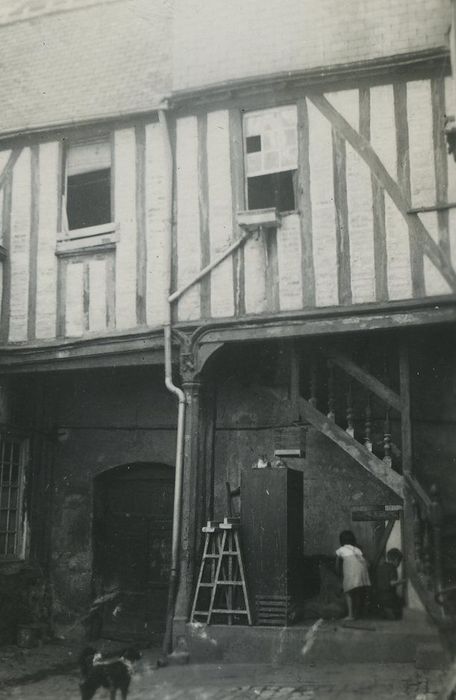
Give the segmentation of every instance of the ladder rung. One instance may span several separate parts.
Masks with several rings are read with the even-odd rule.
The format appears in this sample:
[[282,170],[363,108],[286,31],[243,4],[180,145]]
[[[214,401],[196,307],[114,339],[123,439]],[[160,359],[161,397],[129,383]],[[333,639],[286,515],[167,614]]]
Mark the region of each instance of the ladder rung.
[[[219,580],[218,580],[216,583],[217,586],[218,585],[223,585],[238,586],[242,586],[242,582],[240,581]],[[209,585],[216,585],[212,584],[207,584]]]
[[219,558],[219,554],[205,554],[203,557],[203,559],[217,559]]
[[248,614],[246,610],[237,610],[217,609],[213,609],[211,613],[224,614],[247,615],[249,615]]
[[209,612],[207,611],[194,611],[193,616],[198,615],[203,615],[208,616],[209,614]]
[[203,582],[201,582],[198,587],[200,588],[205,587],[205,588],[210,587],[214,587],[215,583]]
[[[234,556],[239,554],[239,552],[235,550],[225,550],[221,553],[223,555],[227,555]],[[220,555],[216,555],[217,557]]]

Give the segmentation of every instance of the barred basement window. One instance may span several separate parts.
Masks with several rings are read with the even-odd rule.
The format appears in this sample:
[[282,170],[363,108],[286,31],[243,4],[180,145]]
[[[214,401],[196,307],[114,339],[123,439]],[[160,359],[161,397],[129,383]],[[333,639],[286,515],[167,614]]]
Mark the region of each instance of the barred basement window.
[[297,157],[297,110],[295,105],[288,106],[247,113],[244,117],[245,167],[247,182],[247,191],[248,209],[261,209],[275,207],[281,212],[294,210],[296,205],[295,191],[296,187]]
[[24,540],[25,530],[23,526],[22,508],[24,484],[24,445],[22,440],[8,436],[0,436],[0,559],[13,559],[24,558]]
[[109,139],[70,144],[66,154],[66,202],[64,208],[67,219],[67,227],[69,231],[107,224],[111,222],[111,151]]

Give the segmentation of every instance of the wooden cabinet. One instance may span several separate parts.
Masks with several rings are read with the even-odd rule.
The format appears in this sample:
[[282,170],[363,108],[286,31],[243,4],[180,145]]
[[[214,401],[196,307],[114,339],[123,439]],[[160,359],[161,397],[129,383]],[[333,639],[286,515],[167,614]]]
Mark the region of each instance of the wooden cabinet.
[[242,543],[249,597],[254,614],[256,624],[273,625],[287,625],[295,618],[302,599],[303,526],[303,476],[302,472],[287,468],[248,469],[242,474],[241,489],[241,527]]

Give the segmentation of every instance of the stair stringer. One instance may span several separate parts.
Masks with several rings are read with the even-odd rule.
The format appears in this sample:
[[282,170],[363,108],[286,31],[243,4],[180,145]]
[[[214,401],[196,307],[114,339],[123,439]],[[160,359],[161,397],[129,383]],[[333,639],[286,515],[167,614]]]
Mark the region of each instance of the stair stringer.
[[299,402],[301,417],[337,445],[374,477],[380,481],[403,500],[403,477],[386,464],[380,459],[349,435],[332,420],[328,418],[306,400],[300,397]]

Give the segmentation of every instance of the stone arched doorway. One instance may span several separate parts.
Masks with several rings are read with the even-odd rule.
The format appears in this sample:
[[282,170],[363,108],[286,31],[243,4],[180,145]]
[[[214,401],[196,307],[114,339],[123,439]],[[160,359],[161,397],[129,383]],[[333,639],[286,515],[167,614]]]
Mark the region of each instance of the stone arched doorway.
[[93,573],[95,593],[99,595],[116,587],[120,588],[120,604],[114,615],[112,607],[107,606],[103,616],[101,634],[105,637],[121,639],[150,640],[164,631],[171,550],[174,474],[173,467],[157,463],[134,463],[113,468],[96,477],[94,483],[94,523],[93,528],[94,560]]

